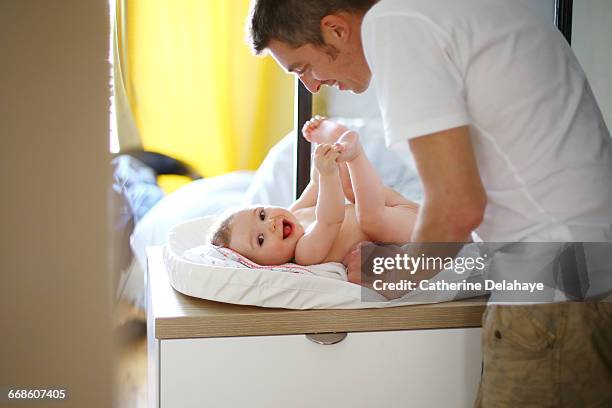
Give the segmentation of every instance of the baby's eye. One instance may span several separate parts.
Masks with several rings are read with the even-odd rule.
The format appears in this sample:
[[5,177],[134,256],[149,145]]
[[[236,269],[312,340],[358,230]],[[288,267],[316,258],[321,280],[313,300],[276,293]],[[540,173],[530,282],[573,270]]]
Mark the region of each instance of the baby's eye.
[[265,217],[265,210],[263,209],[261,209],[259,213],[260,220],[263,221],[264,221]]
[[262,246],[264,242],[264,238],[263,234],[260,234],[257,238],[257,239],[259,246]]

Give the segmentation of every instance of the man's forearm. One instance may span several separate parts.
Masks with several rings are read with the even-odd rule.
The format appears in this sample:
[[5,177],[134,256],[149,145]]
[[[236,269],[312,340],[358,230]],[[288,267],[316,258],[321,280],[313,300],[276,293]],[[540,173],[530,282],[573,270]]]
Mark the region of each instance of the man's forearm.
[[471,232],[479,225],[481,217],[478,212],[462,211],[450,211],[445,208],[441,208],[426,202],[420,209],[417,218],[415,228],[412,235],[411,242],[466,242],[470,240]]
[[464,242],[482,220],[487,198],[480,176],[469,132],[468,126],[456,127],[425,136],[411,139],[409,143],[423,187],[425,199],[417,218],[417,223],[412,236],[414,242]]

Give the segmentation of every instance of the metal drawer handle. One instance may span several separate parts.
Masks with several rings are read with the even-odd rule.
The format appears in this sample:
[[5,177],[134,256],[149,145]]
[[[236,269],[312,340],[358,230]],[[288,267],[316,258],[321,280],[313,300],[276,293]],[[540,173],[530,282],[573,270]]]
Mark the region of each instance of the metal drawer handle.
[[347,336],[347,332],[341,332],[335,333],[319,333],[305,334],[306,338],[307,338],[315,343],[323,345],[331,345],[336,344],[344,340]]

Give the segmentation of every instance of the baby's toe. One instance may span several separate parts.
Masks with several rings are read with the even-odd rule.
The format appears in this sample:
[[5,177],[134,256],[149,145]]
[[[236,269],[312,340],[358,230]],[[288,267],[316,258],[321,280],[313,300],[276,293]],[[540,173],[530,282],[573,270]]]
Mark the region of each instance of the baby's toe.
[[304,124],[301,130],[302,133],[304,137],[308,140],[310,139],[312,130],[308,123],[308,122]]
[[315,128],[317,128],[322,122],[325,118],[321,116],[317,115],[311,119],[312,126]]

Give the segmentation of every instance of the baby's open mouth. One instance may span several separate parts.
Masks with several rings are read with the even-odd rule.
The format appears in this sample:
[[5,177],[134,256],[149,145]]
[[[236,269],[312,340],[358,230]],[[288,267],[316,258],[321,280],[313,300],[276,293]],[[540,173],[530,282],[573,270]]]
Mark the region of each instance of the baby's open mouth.
[[291,234],[293,230],[293,224],[286,220],[283,220],[283,239],[284,239],[288,238]]

